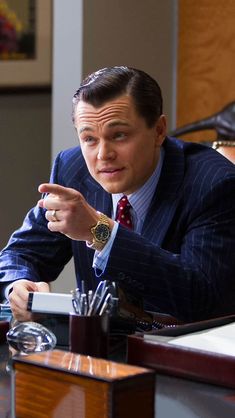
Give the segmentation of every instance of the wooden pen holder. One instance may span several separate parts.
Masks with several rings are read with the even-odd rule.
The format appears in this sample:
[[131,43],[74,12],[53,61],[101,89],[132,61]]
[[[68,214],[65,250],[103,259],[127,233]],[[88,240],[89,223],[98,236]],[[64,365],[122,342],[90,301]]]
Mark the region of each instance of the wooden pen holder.
[[100,316],[97,315],[93,316],[82,316],[75,313],[70,313],[69,330],[69,347],[70,351],[75,353],[87,355],[106,359],[108,355],[108,348],[109,326],[109,319],[108,315],[104,315]]

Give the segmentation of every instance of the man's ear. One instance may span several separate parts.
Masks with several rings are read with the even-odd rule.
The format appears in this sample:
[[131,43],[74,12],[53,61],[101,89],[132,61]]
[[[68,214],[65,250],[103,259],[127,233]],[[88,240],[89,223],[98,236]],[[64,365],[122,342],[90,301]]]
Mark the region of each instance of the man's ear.
[[167,128],[166,116],[163,113],[158,119],[155,126],[156,130],[156,144],[157,146],[161,146],[166,136]]

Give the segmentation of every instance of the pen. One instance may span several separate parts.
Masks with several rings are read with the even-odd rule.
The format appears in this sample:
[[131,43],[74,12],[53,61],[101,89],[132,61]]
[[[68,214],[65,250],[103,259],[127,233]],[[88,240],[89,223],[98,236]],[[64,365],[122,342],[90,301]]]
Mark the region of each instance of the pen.
[[87,293],[85,291],[85,283],[83,279],[81,282],[81,293],[83,294]]
[[107,281],[105,280],[103,281],[102,281],[98,284],[97,289],[97,293],[101,296],[102,296],[106,289],[107,285]]
[[108,292],[108,287],[106,286],[102,292],[101,297],[100,295],[100,299],[95,306],[93,310],[93,315],[98,314],[99,314],[99,312],[103,304],[107,294],[109,291]]
[[105,312],[112,313],[117,310],[118,303],[118,299],[116,296],[116,283],[104,280],[99,282],[95,291],[89,290],[87,295],[85,291],[85,285],[84,281],[81,281],[81,290],[77,288],[71,291],[72,295],[72,304],[75,312],[79,315],[89,315],[87,316],[96,315],[101,315]]
[[76,289],[74,292],[73,290],[71,291],[72,297],[72,303],[75,313],[81,314],[80,313],[80,308],[79,299],[77,298]]
[[106,284],[106,281],[100,281],[97,287],[93,297],[90,304],[89,308],[88,313],[89,316],[93,314],[94,314],[94,304],[97,309],[98,304]]
[[113,315],[117,315],[118,307],[119,298],[111,296],[113,297],[110,300],[110,314]]
[[101,307],[99,314],[99,316],[103,315],[106,311],[107,307],[109,306],[109,302],[110,298],[112,298],[111,292],[110,294],[109,292],[106,296],[104,301]]
[[87,297],[86,293],[82,293],[80,299],[80,314],[83,315],[87,315]]
[[80,295],[80,289],[78,288],[76,288],[74,292],[76,299],[78,299],[79,301]]
[[90,290],[88,292],[88,309],[90,307],[93,296],[93,292],[94,291]]
[[97,293],[96,292],[92,300],[91,305],[88,312],[88,316],[93,315],[95,315],[96,311],[101,299],[101,296]]
[[76,313],[80,314],[80,310],[78,305],[76,299],[72,298],[72,303],[75,313]]

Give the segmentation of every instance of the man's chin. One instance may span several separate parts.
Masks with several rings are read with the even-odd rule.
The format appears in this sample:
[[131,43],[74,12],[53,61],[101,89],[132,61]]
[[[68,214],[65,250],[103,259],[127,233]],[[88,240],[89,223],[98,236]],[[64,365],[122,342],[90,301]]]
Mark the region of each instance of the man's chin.
[[123,188],[119,185],[113,185],[105,184],[101,184],[101,185],[106,192],[112,194],[122,193],[123,192]]

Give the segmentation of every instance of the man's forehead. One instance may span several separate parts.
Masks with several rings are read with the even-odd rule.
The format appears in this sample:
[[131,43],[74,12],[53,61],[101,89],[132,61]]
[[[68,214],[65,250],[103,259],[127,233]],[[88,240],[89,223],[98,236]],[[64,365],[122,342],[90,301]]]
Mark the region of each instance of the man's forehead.
[[78,102],[75,112],[75,123],[79,125],[84,124],[91,122],[109,122],[110,126],[114,126],[118,124],[122,124],[126,123],[130,116],[134,112],[135,112],[134,108],[133,103],[129,96],[123,96],[115,100],[111,100],[102,105],[98,107],[95,107],[91,104],[84,101]]
[[[128,127],[130,126],[129,122],[127,122],[120,120],[114,120],[106,123],[106,128],[111,129],[117,127]],[[82,120],[81,122],[77,124],[78,132],[80,134],[85,131],[90,131],[90,132],[94,131],[94,129],[96,128],[91,125],[87,125],[82,123]]]

